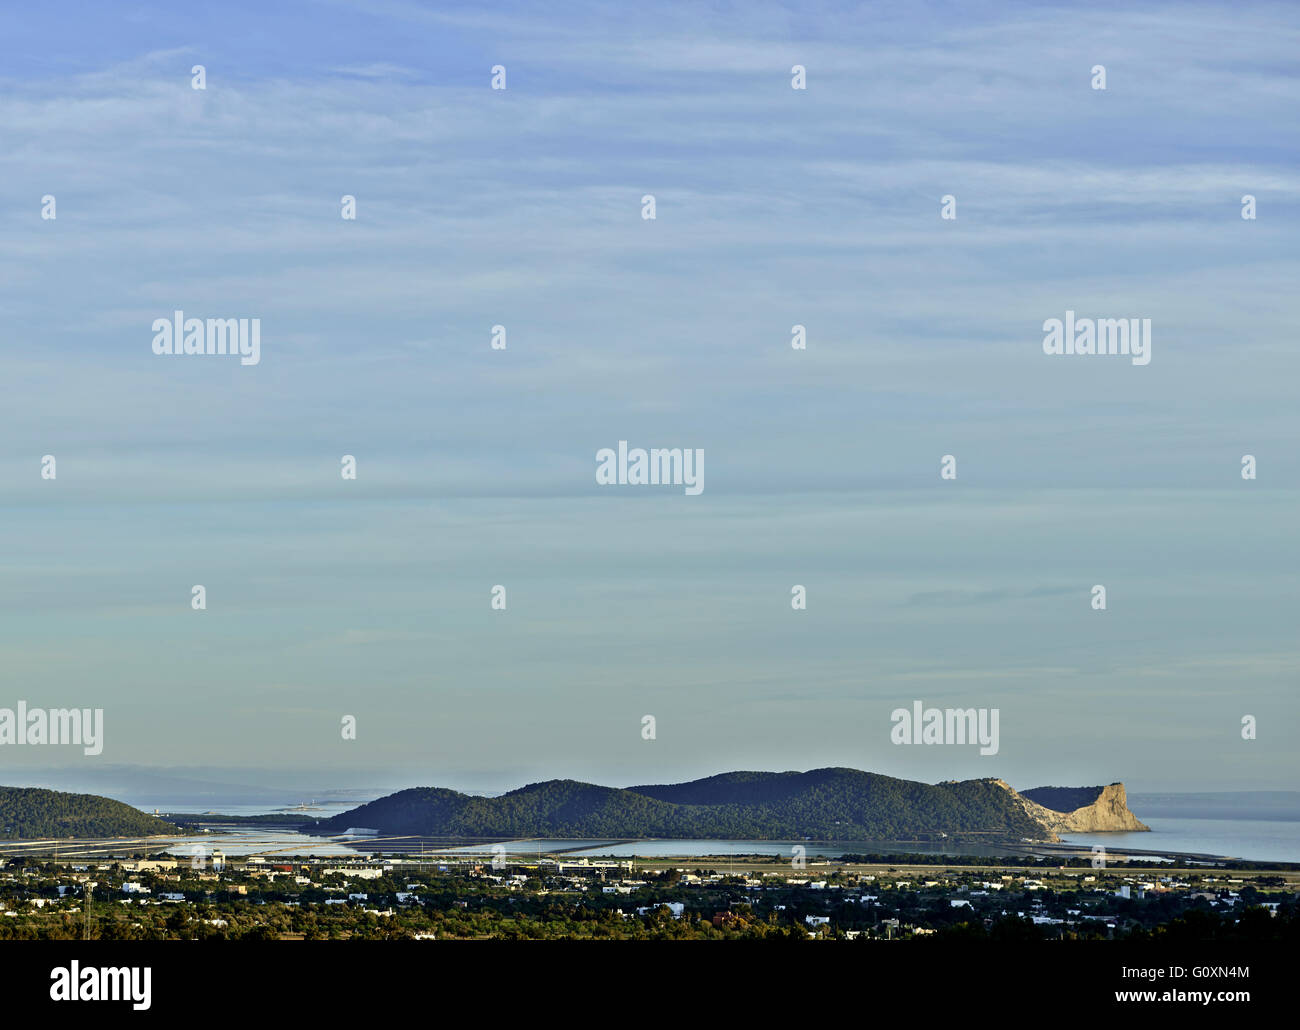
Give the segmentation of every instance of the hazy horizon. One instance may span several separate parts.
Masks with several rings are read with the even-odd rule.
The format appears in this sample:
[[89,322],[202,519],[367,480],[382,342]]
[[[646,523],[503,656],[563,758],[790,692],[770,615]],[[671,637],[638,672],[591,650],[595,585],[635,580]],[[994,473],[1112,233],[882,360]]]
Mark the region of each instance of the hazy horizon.
[[[509,782],[499,777],[470,777],[459,782],[436,780],[411,781],[394,772],[360,772],[344,782],[328,770],[236,769],[119,765],[84,773],[65,769],[32,770],[0,786],[41,787],[75,793],[102,793],[120,800],[147,797],[149,806],[164,799],[170,802],[201,799],[205,793],[231,804],[291,806],[310,801],[361,803],[356,797],[378,797],[413,787],[449,788],[466,794],[494,796],[546,780],[576,779],[569,776],[541,776]],[[1159,798],[1200,799],[1247,798],[1278,803],[1283,811],[1300,820],[1300,789],[1149,791],[1125,784],[1130,801],[1136,796],[1158,805]],[[700,774],[664,780],[588,781],[606,787],[625,788],[687,782],[733,772],[803,773],[826,766],[811,766],[799,769],[718,769]],[[1044,780],[1010,784],[1018,791],[1051,786],[1103,786],[1112,781],[1067,784]]]

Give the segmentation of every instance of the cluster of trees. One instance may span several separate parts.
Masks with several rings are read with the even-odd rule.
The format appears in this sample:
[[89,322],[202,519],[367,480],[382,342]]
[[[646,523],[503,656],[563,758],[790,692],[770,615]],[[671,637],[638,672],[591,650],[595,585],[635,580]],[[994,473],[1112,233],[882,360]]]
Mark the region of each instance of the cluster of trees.
[[[1300,918],[1294,909],[1271,916],[1267,910],[1257,907],[1245,909],[1235,916],[1196,909],[1150,928],[1134,922],[1117,928],[1113,939],[1147,943],[1263,942],[1300,944]],[[983,940],[1002,942],[1035,941],[1054,939],[1093,939],[1105,937],[1107,932],[1101,927],[1063,929],[1059,927],[1035,925],[1030,919],[1006,916],[987,927],[981,922],[961,921],[942,928],[925,939],[962,941]]]
[[126,804],[96,795],[67,793],[37,788],[0,787],[0,838],[121,837],[179,833],[177,826],[148,815]]
[[320,834],[338,833],[352,826],[372,827],[384,834],[471,838],[566,837],[590,838],[611,837],[853,840],[858,839],[915,839],[918,834],[983,834],[989,839],[1045,836],[1047,830],[1032,819],[1005,789],[987,780],[931,785],[847,769],[824,769],[808,773],[728,774],[689,784],[618,789],[561,779],[533,784],[496,798],[472,797],[441,788],[415,788],[399,792],[303,829]]
[[[202,939],[410,939],[419,934],[449,939],[803,939],[809,930],[803,919],[807,906],[792,905],[782,912],[767,904],[758,909],[736,899],[691,908],[680,918],[674,918],[667,906],[639,898],[635,906],[649,909],[644,913],[571,899],[534,899],[529,904],[511,904],[510,899],[480,899],[475,908],[406,907],[381,916],[355,906],[285,906],[242,898],[185,905],[95,907],[91,939],[114,940]],[[1151,926],[1131,919],[1121,919],[1113,938],[1149,942],[1300,942],[1300,911],[1294,904],[1280,908],[1276,917],[1255,906],[1234,914],[1193,909]],[[1032,920],[1003,912],[985,920],[945,905],[891,913],[905,924],[889,936],[908,936],[907,925],[935,930],[924,939],[1012,942],[1057,939],[1099,939],[1109,934],[1102,924],[1072,926],[1036,925]],[[79,939],[83,933],[80,913],[31,909],[0,921],[0,939]],[[887,936],[882,921],[888,913],[861,911],[860,906],[833,906],[830,925],[817,931],[834,939],[853,929],[868,937]],[[724,911],[727,917],[715,926],[711,914]]]
[[[432,934],[439,939],[805,939],[810,930],[793,919],[734,912],[722,925],[716,925],[702,912],[674,919],[666,908],[628,917],[565,906],[537,915],[485,911],[427,912],[402,911],[388,918],[342,907],[325,911],[243,907],[239,912],[220,912],[221,926],[211,924],[181,909],[111,912],[94,920],[91,939],[106,940],[198,939],[203,940],[357,940],[412,939],[418,934]],[[1237,920],[1212,913],[1193,912],[1150,930],[1135,926],[1116,931],[1115,939],[1157,943],[1234,942],[1300,943],[1300,921],[1290,914],[1271,917],[1263,909],[1246,909]],[[985,922],[967,919],[938,927],[936,932],[917,939],[940,941],[983,941],[1010,943],[1059,939],[1097,939],[1105,936],[1104,928],[1063,928],[1035,925],[1030,919],[1009,915]],[[51,917],[9,918],[0,923],[0,940],[76,940],[82,937],[82,924],[76,914]],[[833,925],[819,931],[830,939],[844,936],[844,927]],[[886,933],[877,926],[864,937],[883,937]]]

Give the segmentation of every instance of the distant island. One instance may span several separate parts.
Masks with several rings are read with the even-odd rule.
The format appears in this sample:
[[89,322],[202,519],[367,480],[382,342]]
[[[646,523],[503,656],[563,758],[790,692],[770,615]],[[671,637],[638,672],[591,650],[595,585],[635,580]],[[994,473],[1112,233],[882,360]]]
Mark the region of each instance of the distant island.
[[468,795],[450,789],[427,787],[406,789],[300,828],[301,833],[334,836],[362,826],[386,836],[421,836],[481,839],[550,838],[631,838],[813,840],[883,840],[1058,841],[1058,833],[1148,830],[1128,809],[1123,784],[1080,788],[1042,787],[1020,793],[998,778],[952,781],[934,785],[845,768],[830,768],[801,772],[731,772],[680,784],[614,788],[571,780],[552,780],[531,784],[494,798]]
[[141,837],[178,834],[177,825],[146,814],[128,804],[97,795],[69,793],[38,788],[0,787],[0,839]]

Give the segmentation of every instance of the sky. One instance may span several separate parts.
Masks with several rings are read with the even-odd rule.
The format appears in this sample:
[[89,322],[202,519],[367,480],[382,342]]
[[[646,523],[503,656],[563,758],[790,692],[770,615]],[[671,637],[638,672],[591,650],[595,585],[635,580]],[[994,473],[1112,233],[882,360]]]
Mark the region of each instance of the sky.
[[[103,708],[104,747],[0,745],[0,782],[95,781],[106,767],[221,770],[234,782],[500,790],[560,776],[618,785],[677,781],[727,770],[847,766],[930,782],[996,775],[1019,787],[1126,782],[1130,791],[1291,789],[1297,784],[1300,435],[1297,272],[1300,11],[1291,5],[748,4],[643,6],[368,3],[55,3],[0,10],[0,518],[0,707]],[[618,444],[702,449],[706,488],[597,485],[595,453]],[[891,713],[914,703],[1000,711],[1000,747],[893,745]],[[261,360],[153,353],[154,319],[260,318]],[[1151,359],[1043,353],[1044,321],[1081,317],[1151,319]]]

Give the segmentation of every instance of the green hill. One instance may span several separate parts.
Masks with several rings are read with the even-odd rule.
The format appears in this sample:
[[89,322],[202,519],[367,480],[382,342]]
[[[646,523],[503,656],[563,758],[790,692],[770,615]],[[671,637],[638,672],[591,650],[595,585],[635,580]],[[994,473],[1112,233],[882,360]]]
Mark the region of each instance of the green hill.
[[1020,792],[1023,797],[1054,811],[1068,813],[1095,803],[1103,791],[1101,786],[1073,788],[1049,786],[1024,790]]
[[170,823],[148,815],[124,803],[96,795],[67,793],[38,788],[0,787],[0,839],[64,838],[69,837],[137,837],[178,833],[178,828]]
[[475,797],[440,788],[410,788],[322,821],[304,832],[335,835],[353,827],[367,827],[384,834],[474,838],[563,837],[592,838],[817,839],[821,840],[904,839],[970,835],[985,839],[1055,839],[1050,830],[1030,816],[1017,794],[1000,781],[988,779],[930,785],[844,768],[829,768],[800,773],[735,772],[681,784],[612,788],[570,780],[554,780],[529,785],[495,798]]

